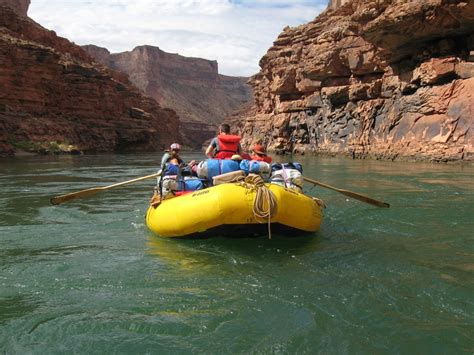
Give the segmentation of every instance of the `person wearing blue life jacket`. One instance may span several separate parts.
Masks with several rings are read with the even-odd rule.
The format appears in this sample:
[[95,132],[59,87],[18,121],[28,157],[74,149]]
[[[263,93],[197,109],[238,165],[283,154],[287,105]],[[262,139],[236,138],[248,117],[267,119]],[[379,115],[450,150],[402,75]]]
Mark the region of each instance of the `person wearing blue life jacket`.
[[186,164],[179,154],[181,147],[179,143],[173,143],[168,151],[166,151],[161,160],[161,172],[157,179],[157,187],[155,188],[155,192],[150,202],[151,205],[155,207],[159,205],[163,196],[164,188],[163,184],[166,179],[175,181],[176,186],[183,190],[191,190],[203,188],[202,182],[197,178],[195,173],[196,161],[194,160]]
[[167,163],[169,163],[180,166],[184,164],[184,162],[179,155],[181,148],[180,144],[176,143],[172,143],[170,147],[169,151],[165,152],[161,160],[161,168],[164,169]]
[[184,165],[184,161],[179,155],[181,148],[180,143],[172,143],[170,148],[162,157],[160,166],[161,172],[160,176],[158,178],[158,190],[154,194],[150,202],[151,206],[156,206],[161,203],[161,197],[163,189],[163,177],[166,175],[178,175],[181,169]]

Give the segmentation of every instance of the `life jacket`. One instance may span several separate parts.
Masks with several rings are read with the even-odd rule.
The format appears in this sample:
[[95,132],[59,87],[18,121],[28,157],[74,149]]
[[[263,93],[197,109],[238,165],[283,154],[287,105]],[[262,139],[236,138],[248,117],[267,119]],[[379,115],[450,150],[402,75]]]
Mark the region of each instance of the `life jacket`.
[[262,161],[270,164],[272,162],[272,158],[268,156],[264,155],[265,156],[259,156],[261,155],[253,154],[255,155],[251,155],[251,160],[258,161]]
[[234,135],[222,134],[217,135],[218,143],[218,149],[219,149],[215,155],[215,159],[230,159],[234,154],[238,154],[239,147],[239,143],[241,139],[240,136]]
[[167,162],[163,168],[163,172],[162,175],[165,176],[175,176],[180,174],[180,170],[179,166],[174,164],[168,163]]

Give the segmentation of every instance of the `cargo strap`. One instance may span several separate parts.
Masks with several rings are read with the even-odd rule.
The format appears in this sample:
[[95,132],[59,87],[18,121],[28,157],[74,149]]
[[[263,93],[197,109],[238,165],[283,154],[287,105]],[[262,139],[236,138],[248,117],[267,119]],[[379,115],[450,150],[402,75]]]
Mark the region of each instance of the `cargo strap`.
[[262,177],[258,175],[254,174],[249,174],[242,183],[246,188],[256,191],[256,194],[253,206],[253,213],[256,220],[260,223],[264,223],[266,219],[268,226],[268,231],[269,239],[271,239],[271,218],[275,216],[277,212],[278,207],[276,198],[273,192],[266,186]]

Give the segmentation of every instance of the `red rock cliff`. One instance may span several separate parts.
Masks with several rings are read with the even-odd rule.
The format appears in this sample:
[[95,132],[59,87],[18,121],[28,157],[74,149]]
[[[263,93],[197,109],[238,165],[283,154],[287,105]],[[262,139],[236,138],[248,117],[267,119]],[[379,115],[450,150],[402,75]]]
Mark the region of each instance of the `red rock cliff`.
[[248,78],[231,77],[218,74],[218,63],[214,61],[198,58],[185,57],[180,55],[167,53],[154,46],[140,46],[129,52],[110,54],[106,49],[90,45],[82,47],[99,62],[115,70],[128,74],[132,82],[145,93],[156,100],[164,106],[174,109],[178,114],[181,120],[182,131],[188,138],[189,143],[197,147],[201,146],[203,141],[215,135],[216,126],[234,111],[240,109],[244,106],[249,104],[252,96],[250,87],[247,83]]
[[0,6],[3,6],[8,7],[14,11],[17,15],[22,16],[27,16],[28,8],[29,10],[30,0],[0,0]]
[[19,149],[39,151],[58,150],[75,150],[89,152],[99,152],[153,150],[166,146],[171,142],[180,139],[178,117],[174,111],[162,108],[156,101],[143,95],[128,80],[126,76],[95,64],[92,58],[81,48],[45,29],[27,17],[19,17],[11,8],[2,6],[0,13],[0,155],[13,154]]
[[281,152],[318,152],[334,154],[348,154],[355,157],[422,159],[439,161],[458,160],[473,160],[474,130],[474,1],[446,0],[403,1],[398,0],[349,0],[335,10],[329,9],[310,23],[294,28],[285,28],[260,62],[261,72],[251,79],[255,92],[255,106],[239,123],[246,145],[258,140],[268,145],[270,150]]

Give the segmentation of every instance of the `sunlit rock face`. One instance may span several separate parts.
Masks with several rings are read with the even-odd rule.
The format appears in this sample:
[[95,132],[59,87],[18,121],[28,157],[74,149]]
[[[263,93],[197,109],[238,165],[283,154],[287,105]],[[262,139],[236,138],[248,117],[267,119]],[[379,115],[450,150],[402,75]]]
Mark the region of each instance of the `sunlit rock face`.
[[158,101],[161,105],[174,109],[180,117],[182,131],[187,139],[187,143],[197,148],[201,146],[204,141],[215,135],[217,125],[236,110],[249,105],[252,97],[251,88],[247,83],[248,78],[226,76],[218,74],[218,65],[216,61],[199,58],[193,58],[165,52],[157,47],[145,45],[136,47],[131,51],[111,54],[107,49],[91,45],[82,47],[99,62],[113,69],[127,74],[132,82],[146,94]]
[[168,146],[171,142],[180,140],[178,117],[173,110],[163,108],[154,100],[144,95],[128,81],[127,75],[113,71],[94,63],[93,59],[80,47],[57,35],[52,31],[48,31],[27,17],[18,15],[16,10],[6,6],[0,6],[0,155],[11,155],[23,150],[46,153],[51,152],[104,152],[156,150]]
[[255,103],[251,110],[234,121],[244,136],[244,147],[261,140],[271,151],[280,152],[345,154],[355,158],[402,159],[445,161],[456,160],[473,160],[474,80],[474,2],[458,0],[427,0],[413,1],[391,0],[354,0],[341,3],[332,0],[329,9],[310,23],[293,28],[286,27],[260,61],[261,71],[250,80],[254,88]]
[[336,10],[338,8],[346,3],[347,3],[351,0],[330,0],[328,5],[328,9]]

